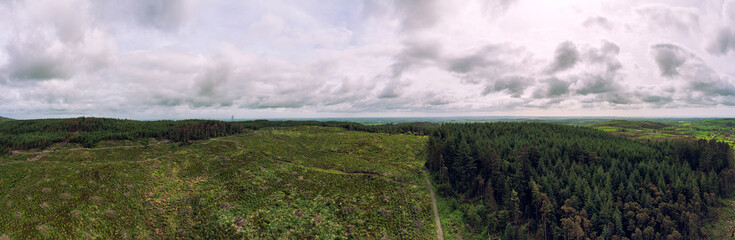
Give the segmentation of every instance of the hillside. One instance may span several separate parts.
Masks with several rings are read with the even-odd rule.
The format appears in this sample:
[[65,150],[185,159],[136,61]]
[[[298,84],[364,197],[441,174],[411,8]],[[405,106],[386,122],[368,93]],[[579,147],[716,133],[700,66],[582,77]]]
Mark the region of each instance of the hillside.
[[9,121],[10,121],[14,119],[7,118],[0,116],[0,122]]
[[421,172],[425,137],[348,131],[341,128],[305,127],[257,129],[231,136],[180,144],[166,140],[149,139],[145,141],[107,140],[98,142],[94,148],[84,148],[81,144],[72,142],[48,152],[33,150],[22,151],[0,158],[0,235],[15,239],[37,238],[62,239],[94,238],[105,239],[135,238],[225,239],[238,238],[253,239],[356,238],[429,239],[436,236],[430,198]]

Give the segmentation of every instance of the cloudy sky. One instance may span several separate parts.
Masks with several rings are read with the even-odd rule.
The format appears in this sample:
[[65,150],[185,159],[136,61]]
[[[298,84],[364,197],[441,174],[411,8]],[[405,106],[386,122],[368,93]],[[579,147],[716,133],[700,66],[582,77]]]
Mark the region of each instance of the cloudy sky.
[[241,118],[411,116],[735,116],[735,0],[678,0],[656,1],[626,0],[451,0],[301,0],[297,1],[179,0],[0,0],[0,116],[19,118],[97,116],[140,119],[175,118]]

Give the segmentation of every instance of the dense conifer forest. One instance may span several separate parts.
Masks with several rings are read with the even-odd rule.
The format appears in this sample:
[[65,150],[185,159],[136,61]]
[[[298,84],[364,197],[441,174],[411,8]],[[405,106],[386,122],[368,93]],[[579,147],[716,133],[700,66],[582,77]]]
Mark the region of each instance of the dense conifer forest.
[[430,134],[428,142],[428,159],[426,165],[436,178],[439,195],[459,200],[467,221],[474,232],[514,239],[696,239],[704,237],[700,228],[716,214],[712,211],[718,203],[717,198],[731,194],[735,181],[732,149],[728,144],[715,141],[636,141],[589,128],[543,123],[476,123],[472,124],[443,124]]

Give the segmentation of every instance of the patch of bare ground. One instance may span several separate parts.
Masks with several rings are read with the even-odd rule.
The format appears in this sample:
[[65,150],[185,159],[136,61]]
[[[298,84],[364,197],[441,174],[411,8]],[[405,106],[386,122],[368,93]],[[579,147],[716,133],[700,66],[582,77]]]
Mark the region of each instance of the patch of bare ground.
[[241,227],[245,225],[246,224],[246,220],[243,218],[237,218],[234,222],[235,225],[239,227]]
[[103,211],[103,214],[108,217],[114,217],[118,214],[114,211],[109,209]]
[[71,199],[71,195],[68,193],[62,193],[61,195],[60,193],[60,198],[64,199],[65,200],[69,200]]
[[44,237],[48,237],[49,233],[49,227],[45,225],[40,225],[36,226],[36,228]]

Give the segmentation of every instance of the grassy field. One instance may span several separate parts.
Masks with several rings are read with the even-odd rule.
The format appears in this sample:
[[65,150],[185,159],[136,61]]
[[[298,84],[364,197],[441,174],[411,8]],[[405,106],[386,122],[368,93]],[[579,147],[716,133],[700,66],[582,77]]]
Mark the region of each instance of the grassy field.
[[156,140],[138,141],[105,141],[88,150],[77,144],[56,144],[45,150],[17,151],[0,159],[0,239],[44,238],[49,239],[125,239],[168,238],[191,239],[211,238],[278,239],[432,239],[436,237],[429,195],[421,174],[426,137],[344,131],[340,128],[296,127],[253,131],[245,134],[199,141],[185,145]]
[[635,121],[619,120],[590,124],[587,126],[615,134],[642,140],[696,139],[705,139],[707,140],[714,139],[728,143],[735,146],[735,119],[708,119],[706,120],[673,120],[657,122],[647,121]]

